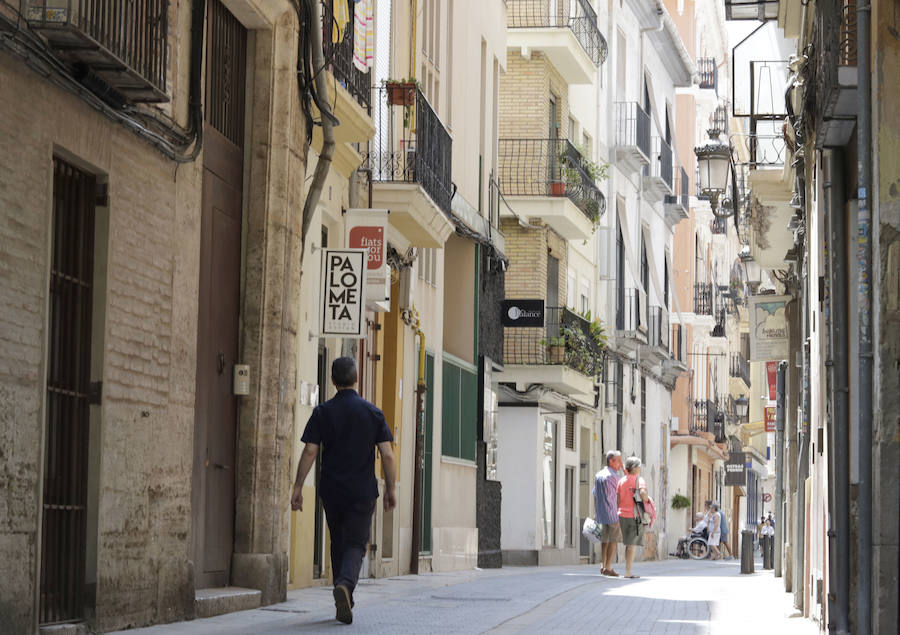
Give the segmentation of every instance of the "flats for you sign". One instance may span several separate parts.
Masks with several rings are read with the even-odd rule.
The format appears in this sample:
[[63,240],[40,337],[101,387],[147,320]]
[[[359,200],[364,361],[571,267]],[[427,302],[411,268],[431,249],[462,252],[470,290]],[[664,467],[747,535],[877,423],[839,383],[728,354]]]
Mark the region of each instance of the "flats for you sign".
[[323,249],[322,278],[320,297],[320,335],[353,338],[365,338],[365,323],[364,319],[365,301],[364,297],[366,268],[369,253],[369,249]]
[[[362,248],[368,251],[365,294],[364,301],[368,303],[390,303],[390,270],[386,260],[388,210],[370,209],[348,209],[345,218],[347,232],[346,243],[349,248]],[[371,305],[370,309],[386,311],[387,307]]]

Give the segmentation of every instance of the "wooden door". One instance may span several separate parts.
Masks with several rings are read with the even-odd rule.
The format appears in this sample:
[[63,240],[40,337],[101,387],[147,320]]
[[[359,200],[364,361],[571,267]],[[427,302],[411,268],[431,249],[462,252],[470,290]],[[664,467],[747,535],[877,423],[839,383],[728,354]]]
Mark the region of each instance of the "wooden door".
[[246,31],[218,0],[208,4],[207,71],[204,136],[204,161],[201,229],[194,460],[192,510],[192,545],[196,588],[224,586],[229,584],[234,531],[236,446],[238,403],[233,393],[233,366],[240,361],[238,341],[240,308],[243,156],[243,89],[245,78]]

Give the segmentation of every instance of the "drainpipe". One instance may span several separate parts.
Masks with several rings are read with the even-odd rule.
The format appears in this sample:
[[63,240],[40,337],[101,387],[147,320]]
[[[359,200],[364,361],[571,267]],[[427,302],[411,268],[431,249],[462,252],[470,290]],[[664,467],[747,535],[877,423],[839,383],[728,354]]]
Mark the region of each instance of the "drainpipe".
[[830,282],[830,332],[828,336],[832,356],[825,362],[831,375],[831,402],[832,416],[828,418],[829,514],[828,534],[830,559],[828,592],[829,608],[829,631],[841,635],[849,635],[850,555],[849,526],[849,430],[848,321],[849,308],[847,298],[848,287],[847,250],[843,156],[840,150],[830,150],[830,157],[826,161],[825,200],[829,222],[828,262]]
[[857,259],[858,263],[859,361],[859,413],[858,436],[859,459],[858,510],[858,583],[857,607],[858,623],[854,631],[861,633],[872,633],[871,605],[873,484],[872,480],[873,426],[873,367],[872,278],[873,274],[872,247],[872,177],[871,171],[872,151],[870,33],[871,29],[871,4],[865,0],[860,0],[857,5],[858,110],[857,131],[858,157],[858,242]]
[[805,482],[809,474],[809,424],[810,402],[810,365],[809,356],[810,352],[809,331],[809,259],[805,256],[802,260],[804,272],[801,278],[804,304],[801,308],[801,342],[803,342],[803,359],[801,385],[802,393],[802,408],[799,451],[797,470],[797,494],[796,517],[793,534],[793,564],[792,581],[794,597],[794,606],[802,611],[805,603],[805,531],[807,518]]
[[418,375],[416,394],[416,431],[414,453],[413,497],[410,574],[419,574],[419,554],[421,549],[422,523],[424,455],[424,440],[425,418],[424,400],[426,391],[425,372],[426,359],[425,334],[421,329],[418,313],[414,311],[414,318],[412,325],[415,335],[419,338]]
[[782,557],[785,520],[783,512],[784,450],[784,441],[786,386],[786,375],[788,364],[785,360],[778,363],[776,386],[776,493],[775,498],[776,520],[774,559],[774,577],[782,577]]
[[[316,91],[324,98],[316,101],[321,113],[321,123],[323,135],[323,145],[307,195],[303,210],[302,217],[300,256],[301,266],[303,257],[306,236],[322,192],[333,158],[335,145],[334,128],[336,122],[327,99],[328,87],[325,74],[321,72],[317,72],[315,76]],[[325,63],[322,44],[322,38],[318,29],[322,19],[320,2],[316,0],[303,0],[311,4],[313,19],[306,36],[310,38],[314,70],[319,71],[325,67]]]

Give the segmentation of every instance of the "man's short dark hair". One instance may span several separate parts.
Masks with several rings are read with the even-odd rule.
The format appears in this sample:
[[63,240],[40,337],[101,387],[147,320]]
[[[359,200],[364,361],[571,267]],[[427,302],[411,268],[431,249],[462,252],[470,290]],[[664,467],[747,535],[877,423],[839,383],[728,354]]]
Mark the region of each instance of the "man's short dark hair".
[[354,358],[345,356],[337,358],[333,361],[331,375],[335,386],[340,387],[349,387],[354,385],[357,381],[357,364]]

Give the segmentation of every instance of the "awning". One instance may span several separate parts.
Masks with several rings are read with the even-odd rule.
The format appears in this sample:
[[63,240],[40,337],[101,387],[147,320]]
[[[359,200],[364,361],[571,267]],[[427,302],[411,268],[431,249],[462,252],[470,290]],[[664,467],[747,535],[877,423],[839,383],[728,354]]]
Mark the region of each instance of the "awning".
[[664,256],[665,258],[669,277],[670,289],[672,289],[672,293],[671,293],[678,318],[679,323],[683,325],[686,323],[682,315],[678,298],[677,288],[675,284],[674,275],[674,271],[671,260],[668,254]]
[[[635,287],[641,293],[641,307],[646,307],[647,303],[647,292],[643,287],[638,264],[633,252],[633,248],[628,227],[627,219],[619,217],[619,226],[622,233],[623,242],[625,249],[626,259],[634,281]],[[642,319],[642,323],[646,323],[646,319]]]
[[655,294],[660,306],[665,308],[668,312],[668,307],[666,304],[662,290],[663,286],[660,281],[656,265],[652,239],[652,235],[648,232],[646,228],[642,226],[643,237],[646,245],[646,249],[651,279],[656,292]]

